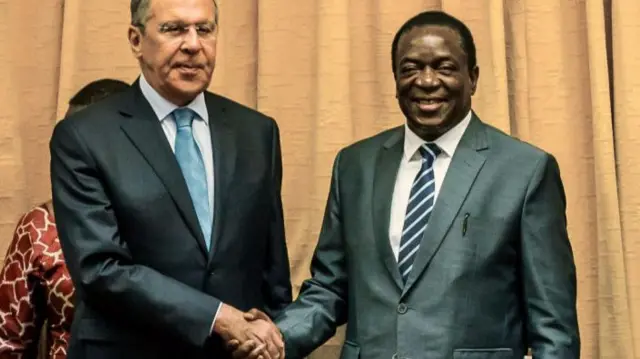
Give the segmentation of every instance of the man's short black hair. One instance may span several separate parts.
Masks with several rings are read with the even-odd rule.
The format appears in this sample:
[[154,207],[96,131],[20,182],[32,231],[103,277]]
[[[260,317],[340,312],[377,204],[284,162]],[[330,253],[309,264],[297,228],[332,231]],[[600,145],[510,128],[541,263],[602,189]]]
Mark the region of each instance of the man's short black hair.
[[115,93],[121,92],[130,87],[126,82],[114,79],[101,79],[92,82],[86,85],[69,100],[69,106],[87,106],[105,98]]
[[459,34],[461,41],[461,47],[466,53],[469,72],[475,68],[477,63],[476,56],[476,49],[472,34],[468,27],[460,20],[442,11],[426,11],[417,15],[410,19],[402,25],[396,34],[393,40],[391,53],[392,61],[392,70],[395,75],[397,62],[396,55],[399,41],[402,36],[413,28],[433,25],[447,27],[455,31]]

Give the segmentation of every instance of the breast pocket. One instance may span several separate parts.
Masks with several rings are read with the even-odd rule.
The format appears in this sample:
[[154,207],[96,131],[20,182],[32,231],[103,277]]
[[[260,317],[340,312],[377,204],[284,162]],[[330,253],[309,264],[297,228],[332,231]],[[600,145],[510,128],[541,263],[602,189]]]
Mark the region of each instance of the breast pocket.
[[493,237],[500,236],[505,229],[507,221],[504,219],[498,217],[476,216],[468,214],[464,214],[461,219],[463,228],[462,231],[464,236],[470,236],[471,238],[478,237]]
[[475,253],[476,259],[481,261],[511,246],[513,240],[518,237],[513,228],[506,219],[495,217],[482,217],[465,215],[462,219],[462,241],[467,242],[469,246],[473,248]]
[[356,344],[350,341],[345,341],[343,345],[340,357],[340,359],[359,359],[360,349],[360,347]]
[[467,213],[462,212],[454,221],[449,231],[446,239],[439,250],[438,257],[446,259],[446,267],[454,270],[453,273],[457,273],[460,270],[468,270],[474,267],[479,258],[490,256],[496,249],[500,247],[500,243],[505,240],[504,234],[506,230],[506,221],[500,218],[484,217],[480,217]]
[[453,359],[514,359],[512,349],[508,348],[488,348],[486,349],[455,349],[453,355]]

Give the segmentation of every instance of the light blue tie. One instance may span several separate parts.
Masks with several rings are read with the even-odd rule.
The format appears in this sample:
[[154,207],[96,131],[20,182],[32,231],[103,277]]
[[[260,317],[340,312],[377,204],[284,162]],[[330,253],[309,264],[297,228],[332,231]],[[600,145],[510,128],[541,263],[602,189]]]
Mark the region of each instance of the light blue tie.
[[403,281],[406,282],[413,267],[413,263],[420,245],[422,238],[435,202],[435,180],[433,166],[435,160],[437,156],[441,151],[437,145],[430,143],[426,143],[421,146],[419,150],[422,157],[422,166],[415,178],[410,192],[410,196],[406,212],[403,230],[398,257],[398,265]]
[[212,226],[212,217],[209,205],[209,196],[207,186],[207,177],[202,155],[193,136],[192,125],[194,118],[196,114],[189,108],[178,108],[173,111],[173,115],[177,126],[177,133],[175,143],[175,155],[182,171],[185,180],[197,215],[199,223],[203,233],[207,249],[210,249],[211,234]]

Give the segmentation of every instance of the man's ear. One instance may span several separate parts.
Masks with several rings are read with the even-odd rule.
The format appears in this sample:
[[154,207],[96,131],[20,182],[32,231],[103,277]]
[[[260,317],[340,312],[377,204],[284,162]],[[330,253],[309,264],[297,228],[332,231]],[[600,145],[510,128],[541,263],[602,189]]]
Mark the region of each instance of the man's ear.
[[128,38],[132,53],[139,60],[142,55],[142,36],[143,36],[141,28],[136,26],[130,25],[128,31]]
[[474,95],[476,91],[479,77],[479,67],[477,66],[475,66],[473,70],[472,69],[470,73],[471,83],[471,95]]

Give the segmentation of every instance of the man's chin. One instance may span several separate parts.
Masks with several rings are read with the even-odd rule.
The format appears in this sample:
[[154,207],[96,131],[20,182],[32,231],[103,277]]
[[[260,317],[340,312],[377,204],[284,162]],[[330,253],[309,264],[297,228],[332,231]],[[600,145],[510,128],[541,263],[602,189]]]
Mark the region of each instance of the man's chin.
[[439,116],[432,117],[414,117],[409,120],[408,124],[410,129],[417,135],[423,139],[427,141],[432,141],[436,139],[442,135],[446,130],[446,120]]
[[420,127],[435,127],[433,128],[441,127],[445,121],[443,117],[439,115],[427,116],[422,115],[420,116],[416,116],[411,120],[415,123],[414,124]]
[[182,92],[189,93],[198,93],[203,91],[207,89],[209,82],[202,79],[194,79],[190,80],[181,80],[175,82],[173,87],[177,90]]
[[207,83],[203,84],[202,82],[194,83],[196,82],[187,82],[189,83],[182,82],[172,84],[171,89],[172,94],[176,97],[191,101],[198,95],[202,92],[207,91]]

